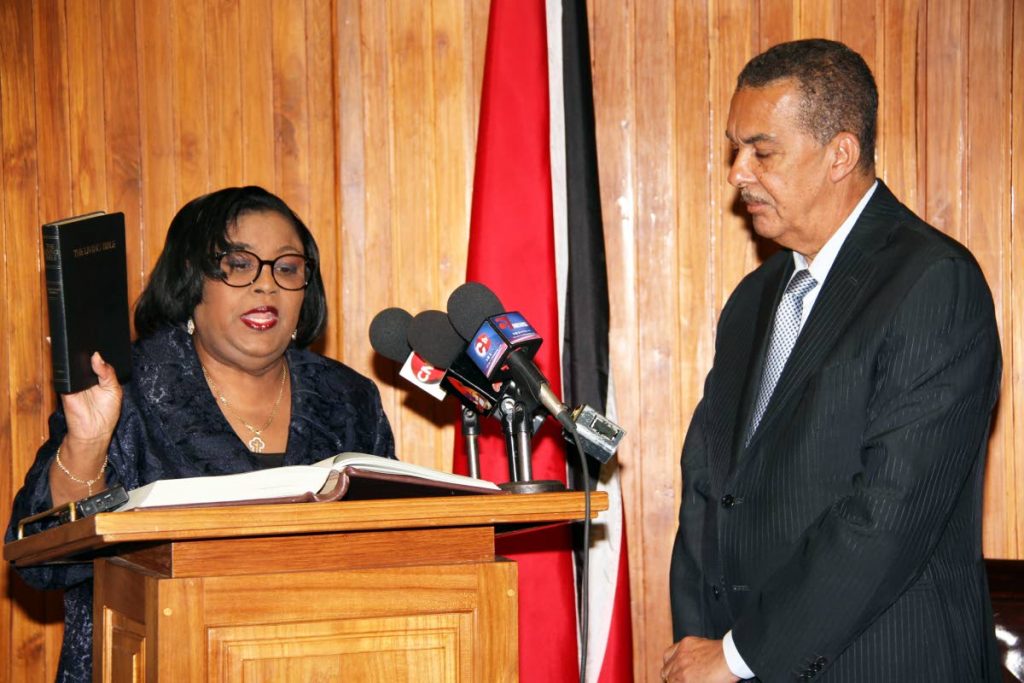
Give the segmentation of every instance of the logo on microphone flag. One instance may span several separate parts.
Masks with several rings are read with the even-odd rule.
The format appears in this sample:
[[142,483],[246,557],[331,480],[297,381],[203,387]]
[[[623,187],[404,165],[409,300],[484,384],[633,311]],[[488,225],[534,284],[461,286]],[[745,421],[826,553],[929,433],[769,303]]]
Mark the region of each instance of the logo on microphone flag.
[[447,380],[451,387],[469,401],[475,405],[479,412],[486,414],[491,412],[494,407],[494,405],[488,398],[472,387],[465,384],[453,375],[450,375]]
[[411,353],[401,368],[400,376],[417,386],[438,400],[443,400],[447,394],[441,384],[444,372],[429,363],[415,353]]
[[540,336],[519,312],[508,312],[498,316],[494,316],[492,320],[497,326],[498,331],[511,346],[519,346],[529,341],[540,340]]
[[489,378],[493,378],[499,364],[504,360],[508,346],[499,333],[489,322],[485,321],[479,328],[470,345],[474,351],[471,358],[484,375]]

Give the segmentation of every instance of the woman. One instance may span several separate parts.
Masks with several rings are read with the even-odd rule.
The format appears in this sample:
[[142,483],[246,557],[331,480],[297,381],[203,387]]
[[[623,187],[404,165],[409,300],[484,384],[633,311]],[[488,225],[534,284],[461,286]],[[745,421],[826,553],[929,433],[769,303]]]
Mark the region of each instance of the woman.
[[[136,341],[133,351],[131,382],[119,386],[114,370],[95,353],[91,362],[100,384],[85,391],[62,396],[62,406],[49,418],[50,438],[41,448],[15,500],[7,540],[18,519],[119,483],[129,490],[158,479],[228,474],[275,466],[312,463],[345,450],[395,457],[393,437],[375,384],[346,366],[304,349],[321,335],[326,321],[326,304],[315,241],[304,224],[281,199],[258,187],[227,188],[188,202],[173,219],[163,251],[135,308]],[[24,578],[38,588],[65,588],[65,631],[58,681],[91,680],[92,602],[91,563],[22,569]]]

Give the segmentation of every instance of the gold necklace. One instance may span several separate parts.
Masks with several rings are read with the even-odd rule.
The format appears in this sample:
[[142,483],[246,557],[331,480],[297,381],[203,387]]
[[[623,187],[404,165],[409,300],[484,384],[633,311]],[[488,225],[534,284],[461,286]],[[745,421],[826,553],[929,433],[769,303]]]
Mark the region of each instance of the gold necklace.
[[275,417],[282,399],[286,379],[288,375],[287,361],[282,361],[282,368],[280,384],[278,394],[269,416],[263,426],[258,428],[250,424],[241,416],[232,410],[228,398],[220,390],[207,371],[205,367],[201,364],[203,375],[224,408],[224,412],[230,415],[242,423],[244,427],[253,433],[253,437],[247,442],[249,450],[255,453],[262,453],[267,444],[260,435],[271,425]]

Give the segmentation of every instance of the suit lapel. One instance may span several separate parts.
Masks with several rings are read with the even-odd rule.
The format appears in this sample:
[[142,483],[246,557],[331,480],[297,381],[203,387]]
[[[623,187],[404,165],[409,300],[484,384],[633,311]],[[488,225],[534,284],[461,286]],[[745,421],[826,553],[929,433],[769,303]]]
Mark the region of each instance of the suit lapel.
[[744,410],[743,401],[751,376],[759,368],[758,351],[771,320],[774,298],[780,282],[793,261],[789,252],[778,252],[747,278],[732,295],[721,317],[717,331],[714,367],[706,385],[705,406],[708,461],[713,481],[722,482],[727,478],[736,461],[736,433],[743,430]]
[[741,401],[736,415],[737,421],[730,431],[733,436],[731,453],[738,454],[742,451],[759,389],[776,309],[793,270],[793,262],[791,252],[785,251],[785,259],[781,266],[767,276],[756,318],[754,332],[749,341],[747,370]]
[[879,276],[875,253],[887,243],[889,234],[895,226],[901,206],[885,185],[879,180],[879,185],[838,254],[809,317],[793,349],[759,425],[748,446],[753,447],[775,424],[780,416],[788,414],[791,403],[801,395],[800,390],[811,375],[818,370],[850,323],[859,314],[866,293],[872,290],[875,279]]

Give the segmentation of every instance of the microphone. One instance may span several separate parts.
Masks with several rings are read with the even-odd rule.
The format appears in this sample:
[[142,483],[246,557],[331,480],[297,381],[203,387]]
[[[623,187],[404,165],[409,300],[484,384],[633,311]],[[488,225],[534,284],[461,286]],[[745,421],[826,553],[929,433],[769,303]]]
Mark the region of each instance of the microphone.
[[565,405],[551,389],[548,381],[532,361],[542,341],[541,337],[519,312],[505,312],[498,297],[482,283],[470,282],[455,289],[448,299],[448,315],[452,325],[461,336],[468,341],[467,355],[488,379],[500,379],[510,377],[553,415],[566,430],[575,433],[575,426]]
[[394,307],[382,310],[372,320],[369,329],[370,344],[375,351],[401,365],[400,375],[414,385],[431,395],[438,400],[442,400],[447,394],[441,384],[444,373],[412,351],[407,340],[407,332],[413,316],[403,309]]
[[452,326],[446,314],[435,310],[427,310],[416,315],[408,324],[407,339],[414,352],[443,373],[441,384],[449,394],[456,396],[462,404],[460,408],[460,419],[470,477],[479,478],[480,474],[479,453],[480,415],[495,415],[500,412],[506,385],[493,386],[489,381],[464,354],[465,343]]
[[623,429],[588,405],[584,404],[574,409],[571,416],[585,453],[603,464],[608,462],[615,453],[625,433]]
[[550,388],[547,380],[531,360],[541,342],[541,338],[519,313],[505,313],[500,301],[492,291],[480,283],[469,282],[456,289],[448,299],[449,318],[460,335],[470,341],[466,354],[474,361],[487,376],[499,376],[505,372],[510,373],[520,385],[526,388],[561,424],[568,434],[578,434],[584,452],[602,463],[609,462],[626,432],[622,428],[587,405],[578,406],[571,413]]
[[393,307],[381,310],[373,318],[369,327],[369,337],[372,348],[378,353],[398,363],[404,363],[411,351],[406,338],[408,326],[413,316],[402,308]]
[[448,317],[443,311],[427,310],[418,314],[408,323],[407,340],[413,351],[427,362],[444,373],[440,383],[466,406],[483,415],[490,415],[495,412],[506,392],[507,383],[492,383],[465,354],[466,343],[453,327]]

